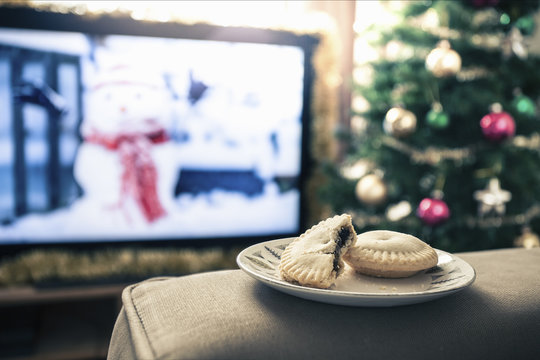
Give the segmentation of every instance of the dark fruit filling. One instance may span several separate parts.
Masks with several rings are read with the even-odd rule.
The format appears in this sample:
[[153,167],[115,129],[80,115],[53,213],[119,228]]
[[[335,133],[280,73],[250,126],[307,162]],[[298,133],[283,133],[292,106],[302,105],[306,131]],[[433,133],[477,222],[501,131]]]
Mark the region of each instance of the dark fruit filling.
[[337,272],[338,272],[339,268],[340,268],[339,264],[339,260],[341,252],[342,247],[346,245],[347,239],[348,239],[350,235],[350,231],[349,227],[342,227],[338,232],[338,236],[336,240],[336,247],[334,253],[333,270]]

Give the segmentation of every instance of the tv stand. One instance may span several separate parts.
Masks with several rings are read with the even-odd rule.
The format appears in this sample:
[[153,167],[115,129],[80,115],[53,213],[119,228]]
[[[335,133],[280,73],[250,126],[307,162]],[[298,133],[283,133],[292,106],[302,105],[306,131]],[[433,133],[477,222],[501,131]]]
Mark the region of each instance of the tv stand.
[[105,359],[113,326],[121,307],[121,293],[126,284],[106,284],[102,285],[83,285],[63,287],[51,287],[43,288],[28,286],[0,289],[0,316],[2,323],[0,330],[0,358],[14,360],[53,359],[57,360],[68,359]]

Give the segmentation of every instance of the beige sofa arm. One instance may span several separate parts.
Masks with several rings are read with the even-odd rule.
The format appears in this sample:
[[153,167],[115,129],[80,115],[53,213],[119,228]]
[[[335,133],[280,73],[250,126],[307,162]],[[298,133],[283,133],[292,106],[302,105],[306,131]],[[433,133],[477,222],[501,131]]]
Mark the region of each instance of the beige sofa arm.
[[123,305],[112,335],[108,356],[109,360],[122,359],[377,359],[532,359],[540,355],[540,249],[505,249],[457,254],[475,268],[477,275],[475,283],[463,291],[434,301],[413,305],[388,308],[368,308],[331,305],[301,299],[274,290],[252,279],[239,270],[211,272],[173,278],[157,278],[127,287],[123,293]]

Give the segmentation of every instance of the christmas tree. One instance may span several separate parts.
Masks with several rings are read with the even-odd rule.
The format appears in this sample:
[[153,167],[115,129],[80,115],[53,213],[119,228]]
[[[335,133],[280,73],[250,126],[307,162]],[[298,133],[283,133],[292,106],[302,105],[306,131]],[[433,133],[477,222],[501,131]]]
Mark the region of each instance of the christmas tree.
[[540,94],[540,57],[529,50],[530,39],[536,29],[534,20],[539,1],[485,0],[401,2],[398,8],[387,2],[382,5],[400,19],[394,25],[372,26],[357,35],[372,40],[372,45],[378,50],[379,58],[358,66],[354,90],[353,111],[350,129],[338,131],[339,138],[347,152],[340,161],[326,166],[327,182],[321,189],[321,197],[336,213],[349,212],[359,232],[377,229],[395,230],[415,235],[437,248],[453,252],[521,246],[530,247],[539,246],[540,220],[540,114],[537,107]]

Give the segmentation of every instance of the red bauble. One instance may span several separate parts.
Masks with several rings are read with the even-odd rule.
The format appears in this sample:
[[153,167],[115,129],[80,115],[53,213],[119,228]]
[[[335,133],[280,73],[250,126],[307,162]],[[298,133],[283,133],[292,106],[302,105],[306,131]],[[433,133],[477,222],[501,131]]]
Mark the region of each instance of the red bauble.
[[512,116],[506,112],[503,111],[499,112],[493,112],[486,115],[481,119],[480,124],[483,133],[486,138],[491,141],[498,142],[513,136],[515,133],[515,128],[516,128],[514,120]]
[[419,218],[426,224],[432,226],[437,225],[449,219],[450,215],[450,211],[447,205],[443,200],[432,198],[424,198],[420,203],[417,209],[416,213]]

